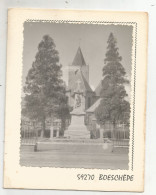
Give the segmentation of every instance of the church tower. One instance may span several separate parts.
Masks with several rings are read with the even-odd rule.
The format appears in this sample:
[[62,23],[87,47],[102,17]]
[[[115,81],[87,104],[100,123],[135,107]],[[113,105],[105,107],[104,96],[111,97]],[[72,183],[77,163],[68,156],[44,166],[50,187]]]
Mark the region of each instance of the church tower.
[[79,47],[72,63],[69,67],[69,73],[68,82],[68,86],[72,85],[71,84],[71,82],[73,82],[74,77],[75,79],[75,75],[79,69],[80,70],[81,70],[83,75],[88,83],[89,83],[89,66],[85,64],[87,63],[85,61],[80,47]]
[[92,90],[89,84],[89,66],[85,64],[87,63],[85,61],[80,47],[79,47],[72,63],[69,67],[68,78],[68,91],[67,89],[68,102],[71,107],[74,107],[75,89],[76,90],[78,82],[82,93],[82,97],[83,101],[82,106],[84,111],[90,107],[94,102],[94,98],[95,94]]

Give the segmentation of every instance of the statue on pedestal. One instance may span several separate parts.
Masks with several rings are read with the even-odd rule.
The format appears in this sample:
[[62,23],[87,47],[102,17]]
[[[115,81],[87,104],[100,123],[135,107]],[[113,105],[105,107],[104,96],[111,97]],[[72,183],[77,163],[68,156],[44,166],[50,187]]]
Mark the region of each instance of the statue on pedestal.
[[69,114],[71,114],[71,124],[68,129],[68,130],[65,131],[65,137],[67,137],[73,139],[90,139],[90,131],[87,130],[87,128],[84,123],[85,112],[84,111],[84,100],[83,93],[80,88],[80,84],[81,82],[79,79],[77,82],[77,87],[75,91],[74,92],[74,106],[73,111]]

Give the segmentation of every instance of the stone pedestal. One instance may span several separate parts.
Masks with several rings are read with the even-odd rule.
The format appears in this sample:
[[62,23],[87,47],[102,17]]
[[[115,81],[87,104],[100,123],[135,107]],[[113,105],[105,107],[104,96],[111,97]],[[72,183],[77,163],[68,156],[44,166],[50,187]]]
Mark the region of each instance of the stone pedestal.
[[73,111],[69,114],[71,114],[71,124],[68,129],[68,130],[65,131],[64,136],[71,139],[90,139],[90,131],[87,130],[87,128],[84,123],[85,111],[84,113],[85,107],[85,100],[83,91],[81,91],[81,89],[80,85],[81,81],[78,80],[77,83],[77,87],[74,93],[74,104]]
[[84,118],[85,114],[83,113],[79,114],[72,114],[71,123],[71,124],[68,129],[67,131],[66,129],[64,136],[71,139],[90,139],[90,131],[88,131],[86,126],[84,124]]

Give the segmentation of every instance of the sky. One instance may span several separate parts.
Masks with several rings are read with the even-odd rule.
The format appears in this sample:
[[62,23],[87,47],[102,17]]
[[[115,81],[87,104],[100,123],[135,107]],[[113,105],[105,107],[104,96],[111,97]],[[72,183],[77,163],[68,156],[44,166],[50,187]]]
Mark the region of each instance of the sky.
[[50,35],[53,39],[56,45],[56,49],[58,50],[60,59],[60,63],[62,64],[63,75],[63,79],[67,82],[68,76],[68,67],[72,62],[76,54],[78,47],[80,46],[86,63],[89,67],[89,82],[92,88],[96,88],[102,78],[102,69],[104,66],[104,61],[107,45],[107,41],[110,33],[113,33],[117,41],[117,46],[119,49],[119,53],[122,57],[122,64],[126,70],[127,76],[130,80],[131,70],[131,61],[132,39],[132,26],[122,25],[109,25],[87,24],[77,24],[61,23],[39,22],[24,22],[24,30],[23,34],[24,36],[23,59],[23,84],[24,86],[26,76],[28,72],[32,65],[33,61],[35,61],[35,56],[38,50],[38,45],[42,39],[43,35]]

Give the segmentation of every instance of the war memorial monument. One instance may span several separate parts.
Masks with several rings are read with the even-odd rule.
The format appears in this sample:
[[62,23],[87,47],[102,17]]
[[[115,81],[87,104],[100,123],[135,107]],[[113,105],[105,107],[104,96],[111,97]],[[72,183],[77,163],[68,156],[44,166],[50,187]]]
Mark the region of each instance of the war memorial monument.
[[67,94],[69,98],[69,103],[73,106],[73,110],[70,112],[71,118],[71,123],[65,131],[63,137],[59,137],[59,132],[60,128],[55,128],[56,132],[56,137],[53,137],[54,133],[54,128],[55,127],[51,126],[50,131],[50,138],[45,141],[37,142],[37,150],[40,151],[45,150],[46,147],[52,150],[57,150],[72,152],[78,152],[88,154],[94,153],[95,152],[100,154],[105,152],[112,152],[113,147],[111,142],[103,138],[103,130],[97,123],[95,117],[91,120],[95,124],[95,128],[99,130],[99,138],[95,139],[91,139],[91,133],[85,124],[86,110],[90,108],[94,103],[96,106],[96,101],[99,102],[95,92],[93,92],[88,82],[89,78],[89,68],[86,64],[80,46],[77,51],[76,55],[72,64],[69,68],[69,76],[68,89]]

